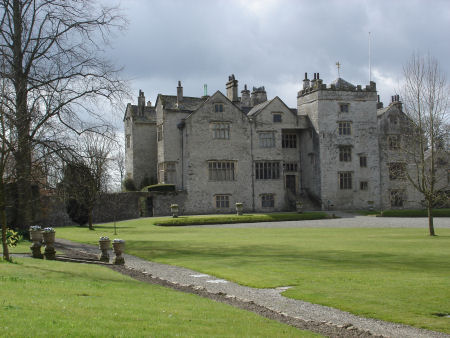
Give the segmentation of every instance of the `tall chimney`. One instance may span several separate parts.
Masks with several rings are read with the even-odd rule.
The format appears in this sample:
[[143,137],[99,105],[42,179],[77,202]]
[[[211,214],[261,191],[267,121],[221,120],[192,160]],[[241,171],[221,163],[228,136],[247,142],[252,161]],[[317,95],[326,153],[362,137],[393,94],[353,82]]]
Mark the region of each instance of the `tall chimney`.
[[181,85],[181,81],[178,81],[177,94],[177,106],[179,106],[183,99],[183,87]]
[[245,83],[244,90],[241,91],[241,106],[244,107],[251,107],[251,103],[250,92],[247,88],[247,86]]
[[233,73],[230,77],[229,75],[229,80],[226,84],[227,96],[228,99],[233,102],[238,102],[238,80],[236,80],[234,75]]
[[144,114],[145,100],[145,96],[143,91],[141,90],[139,90],[138,103],[138,114],[142,116]]
[[303,81],[303,88],[304,90],[309,88],[310,86],[310,80],[308,78],[307,72],[305,72],[305,77]]

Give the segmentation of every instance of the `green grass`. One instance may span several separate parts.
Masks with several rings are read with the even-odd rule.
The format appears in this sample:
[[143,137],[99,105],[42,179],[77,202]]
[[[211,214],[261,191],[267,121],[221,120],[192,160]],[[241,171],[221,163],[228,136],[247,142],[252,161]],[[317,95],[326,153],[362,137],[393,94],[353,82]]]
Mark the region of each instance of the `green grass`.
[[198,337],[220,336],[241,337],[296,337],[301,336],[310,337],[314,335],[230,306],[193,295],[179,292],[166,288],[136,281],[104,267],[98,266],[29,259],[17,259],[17,264],[0,263],[0,331],[2,337],[20,337],[35,336],[58,337],[66,336],[81,337],[151,337],[193,336]]
[[162,226],[175,226],[198,225],[224,224],[239,223],[267,222],[286,221],[306,220],[323,219],[329,217],[325,212],[306,212],[304,213],[283,213],[261,214],[245,214],[240,216],[227,214],[221,215],[210,215],[188,216],[180,216],[177,218],[166,217],[157,219],[154,224]]
[[[427,210],[425,209],[412,209],[408,210],[386,210],[382,212],[382,216],[385,217],[428,217]],[[436,217],[450,217],[450,208],[446,208],[448,209],[433,209],[433,216]]]
[[154,227],[153,222],[160,222],[156,217],[118,223],[119,235],[113,236],[111,224],[98,225],[94,231],[74,227],[57,229],[57,236],[88,243],[96,244],[99,236],[105,235],[126,240],[126,252],[153,261],[182,266],[254,287],[267,288],[282,286],[293,286],[284,294],[290,297],[330,306],[361,315],[450,333],[450,322],[448,318],[436,317],[432,313],[450,313],[450,229],[437,229],[438,237],[428,237],[425,224],[423,229],[337,228],[217,228],[209,227]]

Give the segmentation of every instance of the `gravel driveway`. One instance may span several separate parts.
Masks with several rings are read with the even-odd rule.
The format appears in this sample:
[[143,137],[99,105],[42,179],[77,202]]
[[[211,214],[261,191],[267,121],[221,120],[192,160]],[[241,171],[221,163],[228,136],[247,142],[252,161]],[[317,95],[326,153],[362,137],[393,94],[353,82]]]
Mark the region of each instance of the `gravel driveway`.
[[[298,327],[312,330],[329,336],[342,337],[370,336],[399,337],[450,337],[446,334],[383,321],[356,316],[349,313],[332,308],[284,297],[280,294],[287,289],[282,287],[274,289],[260,289],[242,286],[232,282],[185,268],[147,261],[131,255],[124,255],[126,264],[122,272],[145,281],[155,280],[164,281],[166,286],[171,286],[182,291],[194,293],[214,299],[221,298],[229,303],[264,315],[264,308],[275,315],[270,317]],[[275,222],[217,225],[206,225],[210,227],[356,227],[406,227],[427,229],[426,219],[420,218],[388,218],[361,216],[337,212],[335,214],[343,218],[336,219],[303,221]],[[57,239],[58,247],[70,250],[76,250],[89,254],[98,254],[98,249],[93,246]],[[435,228],[438,233],[440,228],[450,228],[450,218],[435,218]],[[145,276],[149,276],[149,280],[145,280]],[[249,306],[239,306],[245,303]]]

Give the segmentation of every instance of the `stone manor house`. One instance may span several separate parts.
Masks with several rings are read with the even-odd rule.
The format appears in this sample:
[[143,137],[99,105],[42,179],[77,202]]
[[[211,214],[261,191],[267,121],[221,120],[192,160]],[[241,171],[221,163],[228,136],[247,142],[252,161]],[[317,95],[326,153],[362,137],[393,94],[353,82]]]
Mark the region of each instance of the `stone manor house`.
[[[393,97],[387,108],[379,100],[374,81],[364,87],[352,84],[339,78],[327,86],[316,72],[310,81],[305,73],[303,88],[297,94],[297,108],[289,108],[278,96],[268,100],[265,87],[253,87],[251,93],[246,84],[239,97],[238,82],[232,74],[226,84],[226,95],[217,90],[212,96],[189,97],[183,96],[183,87],[179,81],[176,95],[158,95],[154,105],[145,101],[144,93],[140,90],[137,105],[128,104],[124,117],[126,144],[126,175],[138,184],[146,177],[168,184],[175,184],[176,190],[164,203],[178,203],[183,214],[233,212],[236,202],[244,203],[244,210],[263,212],[295,209],[295,201],[302,200],[306,208],[329,209],[378,209],[419,207],[422,198],[398,172],[404,165],[397,154],[401,140],[401,123],[405,119],[398,95]],[[165,210],[154,214],[168,214],[168,204]]]

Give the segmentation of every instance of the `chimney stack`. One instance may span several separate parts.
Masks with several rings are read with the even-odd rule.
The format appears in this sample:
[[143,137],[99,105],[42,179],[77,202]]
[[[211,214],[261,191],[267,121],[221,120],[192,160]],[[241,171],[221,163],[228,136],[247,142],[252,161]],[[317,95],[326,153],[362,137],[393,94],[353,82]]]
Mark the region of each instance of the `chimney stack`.
[[245,83],[244,90],[241,91],[241,106],[244,107],[251,107],[251,103],[250,92],[247,88],[247,86]]
[[183,87],[181,85],[181,81],[178,81],[177,94],[177,106],[179,106],[183,99]]
[[139,90],[138,103],[138,114],[142,116],[144,114],[145,100],[145,96],[143,91],[141,90]]
[[305,72],[305,77],[303,81],[303,88],[304,90],[309,88],[310,86],[310,80],[308,78],[307,72]]
[[237,102],[239,101],[238,96],[238,80],[236,80],[234,75],[233,73],[230,77],[229,75],[229,80],[226,84],[227,96],[228,99],[233,102]]

